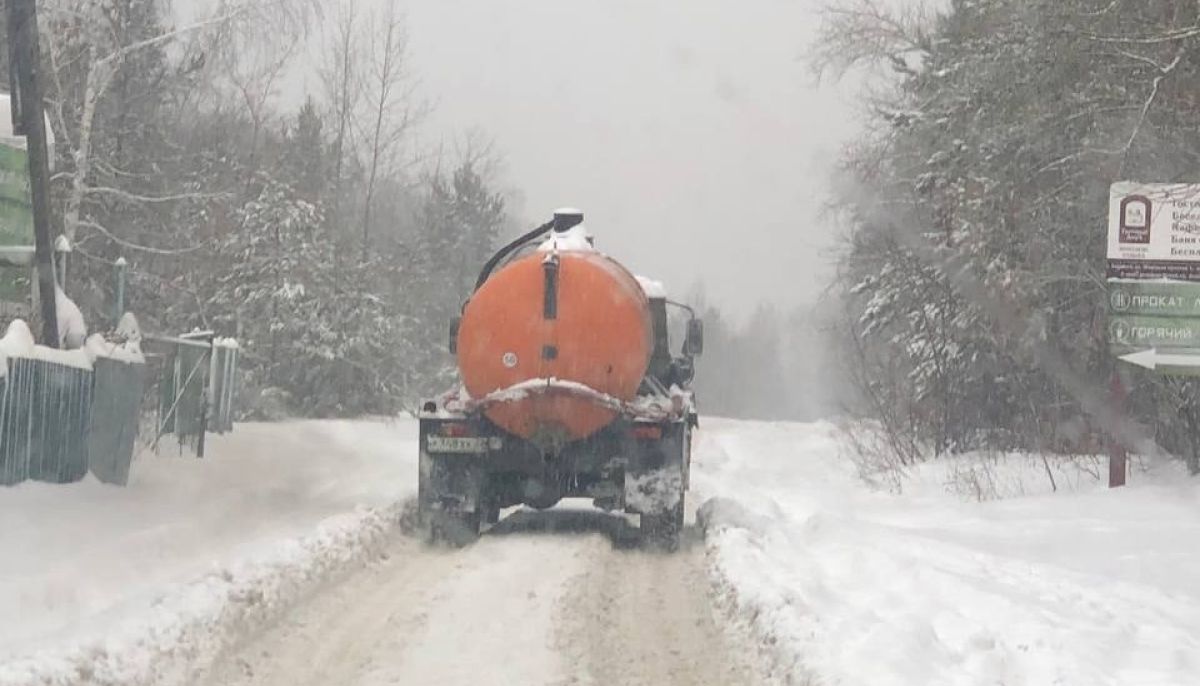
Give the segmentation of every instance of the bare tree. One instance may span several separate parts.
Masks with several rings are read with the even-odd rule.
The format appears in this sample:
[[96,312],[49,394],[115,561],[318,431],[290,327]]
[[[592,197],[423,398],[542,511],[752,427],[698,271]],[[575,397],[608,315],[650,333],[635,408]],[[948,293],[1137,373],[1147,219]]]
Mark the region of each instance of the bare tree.
[[364,262],[369,258],[373,204],[378,183],[383,176],[397,171],[400,163],[401,145],[412,128],[427,111],[427,107],[416,100],[416,86],[408,70],[408,39],[403,20],[397,13],[394,1],[390,0],[371,23],[376,29],[368,42],[370,51],[364,99],[368,107],[363,118],[364,139],[366,145],[367,173],[362,222],[362,258]]
[[341,200],[347,149],[352,147],[351,134],[356,102],[363,86],[362,57],[355,0],[347,0],[338,5],[337,13],[327,37],[322,63],[317,69],[329,106],[331,118],[336,132],[333,144],[333,194],[330,218],[335,223],[341,222]]

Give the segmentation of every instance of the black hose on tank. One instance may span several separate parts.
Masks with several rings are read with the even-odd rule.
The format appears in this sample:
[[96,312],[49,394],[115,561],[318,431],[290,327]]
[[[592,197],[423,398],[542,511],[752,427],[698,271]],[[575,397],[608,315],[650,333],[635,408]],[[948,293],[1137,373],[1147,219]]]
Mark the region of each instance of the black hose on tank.
[[555,224],[555,220],[551,220],[521,236],[506,245],[494,254],[483,267],[473,290],[477,291],[489,277],[499,262],[512,253],[526,244],[551,230]]

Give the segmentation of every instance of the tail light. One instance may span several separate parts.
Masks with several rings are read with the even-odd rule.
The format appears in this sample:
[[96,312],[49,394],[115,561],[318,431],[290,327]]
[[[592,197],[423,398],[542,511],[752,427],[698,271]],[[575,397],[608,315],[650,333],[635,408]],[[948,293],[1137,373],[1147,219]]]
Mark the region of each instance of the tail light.
[[475,433],[470,425],[464,422],[446,422],[441,425],[440,430],[441,435],[449,437],[466,437],[473,436]]
[[663,431],[661,426],[653,424],[637,424],[631,430],[631,435],[638,440],[658,440],[662,438]]

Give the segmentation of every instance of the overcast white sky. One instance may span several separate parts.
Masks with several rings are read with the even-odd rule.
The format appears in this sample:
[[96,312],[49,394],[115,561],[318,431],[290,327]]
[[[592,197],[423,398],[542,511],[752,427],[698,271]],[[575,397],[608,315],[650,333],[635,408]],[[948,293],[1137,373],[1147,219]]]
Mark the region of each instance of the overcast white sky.
[[407,15],[413,64],[423,92],[437,107],[420,134],[426,143],[475,127],[490,134],[506,160],[505,183],[524,192],[524,219],[538,223],[559,205],[581,207],[599,246],[640,273],[659,279],[679,295],[703,280],[711,302],[743,314],[765,299],[786,307],[811,302],[827,278],[826,257],[836,231],[820,218],[829,169],[840,145],[853,132],[852,109],[830,89],[819,89],[802,57],[815,30],[815,0],[410,0],[398,4]]

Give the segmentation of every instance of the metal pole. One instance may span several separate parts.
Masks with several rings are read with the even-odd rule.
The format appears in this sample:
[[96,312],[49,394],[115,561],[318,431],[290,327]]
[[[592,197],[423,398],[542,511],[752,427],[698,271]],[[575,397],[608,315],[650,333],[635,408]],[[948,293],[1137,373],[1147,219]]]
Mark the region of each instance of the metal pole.
[[116,277],[116,292],[114,322],[114,326],[119,325],[120,320],[124,313],[125,306],[124,302],[125,296],[126,275],[127,263],[124,257],[119,257],[114,264]]
[[1109,488],[1117,488],[1126,485],[1128,453],[1120,423],[1124,421],[1126,400],[1127,395],[1124,383],[1118,370],[1113,370],[1110,386],[1110,402],[1111,420],[1114,424],[1113,430],[1109,431]]
[[30,180],[35,239],[35,259],[41,316],[43,320],[43,344],[57,349],[59,344],[49,195],[49,163],[42,96],[38,73],[40,51],[35,0],[7,0],[9,39],[12,43],[13,71],[16,77],[13,87],[18,96],[13,102],[19,103],[22,129],[27,141],[27,155]]

